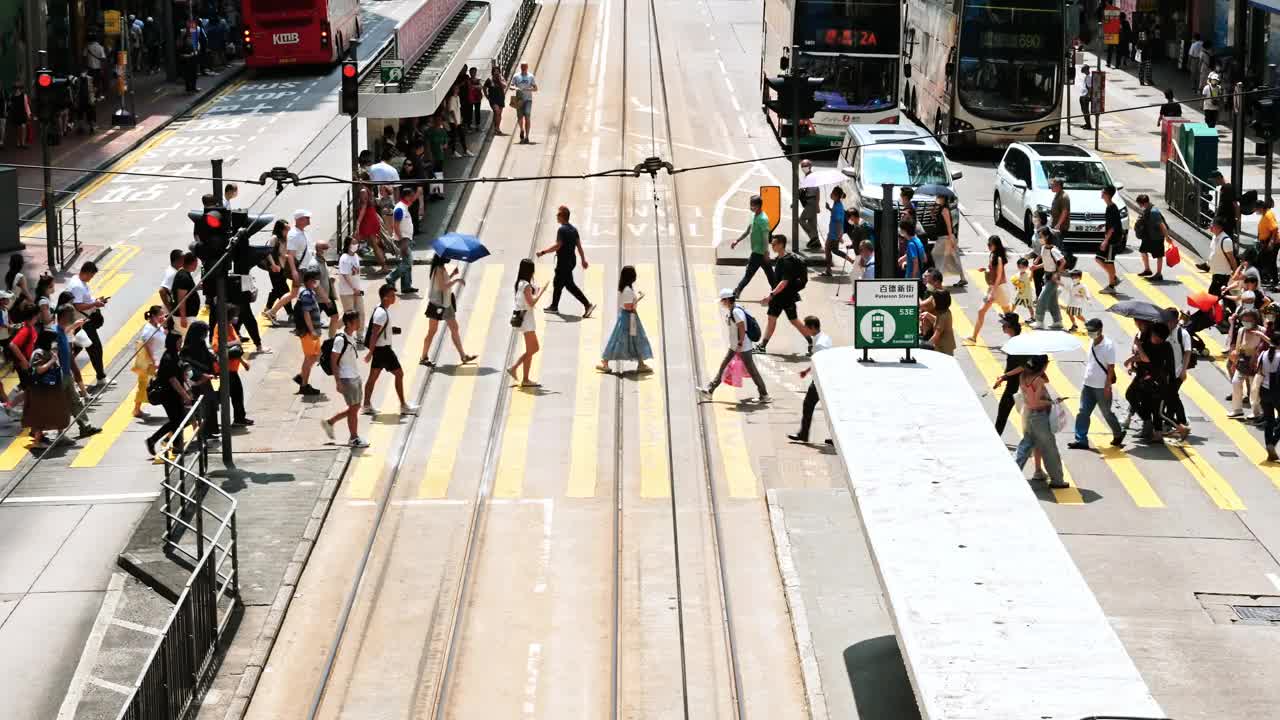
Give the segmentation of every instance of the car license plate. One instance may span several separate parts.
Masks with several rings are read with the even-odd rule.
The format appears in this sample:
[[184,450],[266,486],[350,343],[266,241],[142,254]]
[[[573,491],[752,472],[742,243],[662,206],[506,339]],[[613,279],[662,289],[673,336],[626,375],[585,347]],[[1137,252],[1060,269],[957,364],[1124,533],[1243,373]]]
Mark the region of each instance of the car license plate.
[[278,45],[298,44],[300,41],[299,33],[278,33],[273,35],[273,44]]
[[1092,224],[1085,224],[1080,227],[1082,232],[1099,232],[1104,229],[1104,225]]

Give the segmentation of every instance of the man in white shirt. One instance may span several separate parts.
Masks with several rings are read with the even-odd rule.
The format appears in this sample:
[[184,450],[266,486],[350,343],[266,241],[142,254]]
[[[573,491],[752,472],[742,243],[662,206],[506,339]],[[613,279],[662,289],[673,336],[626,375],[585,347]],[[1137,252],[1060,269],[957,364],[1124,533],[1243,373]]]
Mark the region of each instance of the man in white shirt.
[[91,37],[89,43],[85,46],[84,53],[86,66],[93,77],[98,93],[98,100],[105,99],[102,93],[106,86],[106,77],[104,70],[107,58],[106,51],[96,37]]
[[1081,68],[1078,90],[1079,102],[1084,129],[1092,129],[1090,116],[1092,81],[1089,65],[1085,64]]
[[[393,142],[389,147],[384,148],[380,156],[380,161],[370,166],[367,171],[371,180],[380,184],[376,186],[376,205],[383,224],[383,231],[394,237],[394,228],[391,221],[391,208],[394,203],[396,192],[400,178],[399,173],[391,163]],[[393,132],[391,141],[395,141]]]
[[338,294],[345,314],[350,311],[356,311],[359,325],[363,327],[363,304],[361,299],[363,295],[360,278],[360,259],[356,249],[356,244],[354,240],[348,239],[347,246],[338,261]]
[[173,296],[173,282],[178,272],[182,269],[184,252],[182,249],[173,249],[170,253],[170,267],[166,269],[160,287],[159,292],[164,308],[172,314],[176,302]]
[[404,391],[402,367],[391,344],[391,336],[400,332],[400,328],[391,326],[389,309],[397,300],[395,287],[389,283],[383,285],[379,291],[379,306],[372,311],[365,340],[366,350],[364,361],[371,364],[371,372],[364,392],[362,412],[368,415],[377,415],[371,401],[376,382],[382,372],[386,371],[394,375],[395,391],[400,401],[400,415],[412,415],[417,413],[418,407],[407,403]]
[[342,315],[343,329],[334,338],[330,360],[330,364],[338,393],[343,399],[346,406],[344,410],[329,418],[321,420],[322,429],[330,439],[334,439],[334,424],[345,418],[350,435],[349,444],[352,448],[367,448],[369,444],[358,435],[358,418],[363,395],[363,388],[358,369],[358,353],[355,336],[361,326],[360,315],[354,311],[347,311]]
[[1112,447],[1120,447],[1123,443],[1125,431],[1112,409],[1112,387],[1115,381],[1116,350],[1113,342],[1103,335],[1103,324],[1099,318],[1091,318],[1084,324],[1091,342],[1085,362],[1079,409],[1075,422],[1075,438],[1067,447],[1074,449],[1089,449],[1088,432],[1095,407],[1100,411],[1113,434]]
[[1200,80],[1200,71],[1204,49],[1204,44],[1199,33],[1194,33],[1192,42],[1188,49],[1188,68],[1193,83],[1198,84]]
[[385,278],[386,284],[393,284],[399,279],[400,295],[415,295],[418,291],[412,284],[412,246],[415,230],[410,207],[418,198],[420,187],[402,186],[399,193],[400,200],[394,207],[391,220],[393,232],[398,241],[399,263]]
[[736,291],[730,287],[720,290],[720,303],[726,314],[725,319],[729,329],[729,348],[718,370],[706,387],[700,391],[709,398],[719,385],[727,367],[735,356],[740,356],[759,393],[758,402],[763,404],[771,402],[771,398],[754,361],[755,344],[748,335],[747,311],[736,304]]
[[1234,244],[1232,238],[1225,232],[1221,219],[1215,218],[1212,222],[1210,228],[1212,235],[1208,264],[1211,275],[1211,282],[1208,294],[1220,296],[1227,285],[1238,262],[1234,252]]
[[529,71],[529,64],[523,61],[520,65],[520,72],[513,76],[510,84],[515,90],[519,103],[516,107],[517,115],[517,126],[520,132],[520,143],[525,144],[529,143],[530,118],[534,94],[538,89],[536,79]]
[[101,310],[108,302],[109,298],[96,299],[88,285],[99,270],[93,261],[87,261],[82,266],[77,276],[68,282],[67,289],[72,295],[72,304],[78,312],[86,318],[83,328],[92,343],[86,350],[96,376],[93,388],[101,388],[107,386],[108,380],[103,362],[103,346],[97,331],[104,325]]
[[[808,443],[813,414],[820,398],[817,390],[815,381],[811,381],[802,404],[801,428],[797,434],[787,435],[792,442]],[[803,320],[807,336],[812,340],[812,353],[815,357],[819,352],[832,348],[832,340],[827,334],[821,331],[821,324],[818,317],[810,315]],[[805,378],[814,373],[814,367],[812,359],[807,368],[800,372],[800,378]],[[832,444],[829,438],[825,443]]]

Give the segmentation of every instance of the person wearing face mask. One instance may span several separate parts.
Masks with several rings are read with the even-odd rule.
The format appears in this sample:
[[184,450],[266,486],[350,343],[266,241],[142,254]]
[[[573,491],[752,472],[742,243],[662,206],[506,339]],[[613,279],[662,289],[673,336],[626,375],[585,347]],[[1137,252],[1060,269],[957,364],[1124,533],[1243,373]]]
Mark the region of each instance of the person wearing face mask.
[[1174,379],[1166,403],[1166,409],[1170,418],[1182,429],[1186,429],[1188,424],[1185,408],[1180,397],[1180,389],[1185,380],[1192,361],[1192,341],[1188,330],[1180,323],[1180,314],[1177,308],[1171,307],[1165,310],[1166,323],[1170,329],[1168,341],[1172,350],[1174,361]]
[[1273,332],[1269,337],[1269,349],[1259,357],[1259,374],[1261,378],[1261,398],[1265,421],[1264,432],[1264,441],[1267,451],[1266,462],[1280,461],[1276,451],[1277,442],[1280,441],[1280,419],[1276,410],[1280,405],[1280,352],[1276,352],[1280,344],[1280,333]]
[[1125,431],[1113,410],[1113,386],[1116,380],[1116,349],[1113,341],[1104,336],[1102,320],[1093,317],[1084,323],[1091,343],[1086,358],[1078,413],[1075,420],[1075,439],[1067,444],[1070,449],[1089,449],[1088,433],[1095,408],[1099,411],[1113,434],[1111,446],[1122,447]]
[[1235,345],[1228,356],[1228,369],[1232,384],[1232,410],[1228,414],[1228,418],[1239,419],[1244,418],[1243,407],[1243,400],[1247,388],[1251,407],[1253,411],[1252,421],[1260,421],[1262,417],[1260,397],[1261,379],[1257,373],[1257,361],[1268,344],[1266,336],[1258,327],[1259,313],[1250,307],[1242,311],[1239,316],[1240,323]]
[[1172,350],[1167,341],[1170,329],[1162,322],[1141,322],[1140,333],[1134,342],[1134,354],[1125,362],[1135,376],[1126,395],[1134,414],[1141,418],[1144,424],[1140,439],[1146,442],[1163,443],[1164,417],[1162,412],[1173,378],[1173,363]]

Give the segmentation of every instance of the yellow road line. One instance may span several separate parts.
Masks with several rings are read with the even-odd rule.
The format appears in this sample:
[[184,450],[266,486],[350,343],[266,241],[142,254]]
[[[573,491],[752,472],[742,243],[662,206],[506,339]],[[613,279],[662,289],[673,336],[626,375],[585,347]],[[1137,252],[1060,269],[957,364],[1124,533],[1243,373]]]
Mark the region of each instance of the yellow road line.
[[[354,459],[347,494],[350,499],[370,499],[383,473],[386,459],[391,456],[394,437],[402,429],[399,420],[388,422],[379,421],[386,415],[398,416],[399,402],[394,390],[394,376],[384,370],[377,381],[382,390],[382,402],[373,401],[378,414],[369,427],[367,439],[371,446]],[[417,362],[428,327],[428,320],[418,309],[425,310],[425,304],[418,303],[408,310],[402,309],[397,313],[393,305],[390,324],[397,326],[398,319],[402,320],[406,312],[413,313],[414,319],[398,352],[403,368],[403,383],[407,400],[412,397],[415,378],[421,367]],[[313,368],[312,377],[313,384],[325,376],[318,368]],[[362,414],[361,423],[369,422]],[[396,344],[395,335],[391,343]]]
[[[528,454],[529,440],[538,388],[522,388],[517,386],[511,389],[509,407],[502,438],[502,447],[494,485],[494,498],[519,498],[523,491],[523,482],[528,470]],[[545,337],[546,313],[539,308],[534,308],[536,332],[540,343],[540,351],[533,358],[530,370],[530,380],[539,382],[542,360],[546,350],[541,345]],[[517,355],[524,352],[523,333],[518,333],[515,351]],[[503,379],[507,382],[513,382],[508,378]]]
[[[574,400],[570,454],[570,469],[567,482],[567,496],[577,498],[594,497],[599,469],[598,457],[599,443],[599,419],[603,374],[595,368],[602,350],[602,316],[597,312],[593,317],[581,320],[578,324],[579,336],[578,369]],[[604,294],[603,270],[596,264],[584,272],[584,291],[588,298],[602,299]]]
[[[418,493],[419,498],[442,498],[446,496],[454,471],[458,451],[467,432],[467,420],[479,374],[479,365],[458,366],[453,375],[443,409],[439,416],[438,429]],[[464,321],[468,326],[463,340],[466,351],[483,357],[504,271],[504,265],[494,263],[485,266],[475,297],[475,305]],[[447,335],[447,327],[442,324],[440,329]]]
[[[980,344],[970,345],[965,345],[971,359],[989,387],[1004,373],[1004,366],[989,347]],[[1068,488],[1049,488],[1057,504],[1084,505],[1084,500],[1064,461],[1063,466],[1063,478],[1068,484]],[[973,331],[973,325],[958,303],[953,302],[952,309],[954,330],[960,337],[969,337]],[[1008,424],[1020,435],[1023,421],[1016,407],[1010,414]],[[968,272],[981,283],[985,283],[981,271],[973,270]]]
[[30,453],[29,449],[31,438],[29,429],[23,428],[10,442],[3,452],[0,452],[0,471],[13,471]]
[[[755,498],[759,496],[759,482],[752,467],[750,457],[747,451],[742,419],[738,414],[730,411],[731,403],[711,400],[711,404],[715,421],[718,446],[730,496],[736,498]],[[718,297],[714,275],[709,267],[702,266],[695,269],[695,278],[698,291],[695,297],[707,299],[697,303],[706,364],[706,373],[708,380],[716,374],[727,347],[725,334],[721,330],[724,324],[719,303],[709,299]]]
[[137,391],[135,386],[102,426],[102,432],[88,440],[84,447],[77,453],[69,467],[76,468],[96,467],[103,459],[108,451],[129,426],[133,419],[133,409]]
[[[1245,510],[1245,505],[1225,478],[1193,448],[1189,446],[1168,449],[1192,475],[1206,493],[1222,510]],[[1226,418],[1225,411],[1189,373],[1181,388],[1205,414],[1229,436],[1246,455],[1250,455],[1249,445],[1254,445],[1265,459],[1265,452],[1259,443],[1234,421]],[[1113,296],[1101,293],[1101,287],[1091,275],[1083,275],[1082,279],[1104,308],[1109,308],[1117,302]],[[1136,324],[1128,318],[1113,316],[1125,331],[1133,335],[1137,334]],[[1144,292],[1140,286],[1138,292]]]
[[[1161,508],[1165,506],[1158,494],[1133,462],[1121,449],[1107,446],[1104,442],[1096,447],[1102,459],[1128,493],[1137,507],[1150,508]],[[1079,399],[1082,392],[1077,385],[1068,379],[1062,371],[1059,363],[1050,362],[1048,366],[1048,376],[1052,387],[1061,397],[1068,398],[1063,402],[1069,410],[1073,422],[1079,410]],[[985,278],[980,271],[975,270],[970,273],[974,279],[975,286],[985,292],[986,287]],[[1091,341],[1085,336],[1080,336],[1081,348],[1088,353]],[[1110,431],[1108,427],[1106,435],[1110,438]]]
[[[655,361],[650,364],[654,372],[638,378],[639,402],[638,428],[639,436],[640,497],[645,498],[669,498],[671,491],[670,487],[663,387],[665,382],[661,364]],[[651,264],[636,265],[638,277],[636,288],[647,296],[636,306],[640,321],[647,331],[655,356],[663,351],[660,342],[661,334],[659,325],[661,313],[655,266]]]

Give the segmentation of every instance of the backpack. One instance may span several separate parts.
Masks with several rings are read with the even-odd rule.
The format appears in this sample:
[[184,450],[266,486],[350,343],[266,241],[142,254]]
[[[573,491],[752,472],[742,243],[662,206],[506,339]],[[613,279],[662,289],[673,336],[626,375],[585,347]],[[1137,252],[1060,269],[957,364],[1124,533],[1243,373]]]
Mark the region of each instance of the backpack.
[[339,361],[354,342],[348,337],[344,334],[327,338],[322,342],[320,356],[317,364],[324,373],[331,376],[335,374],[336,368],[332,363],[332,356],[335,340],[339,337],[344,337],[344,346],[339,356]]
[[808,272],[804,260],[798,255],[789,251],[783,257],[783,261],[784,265],[789,271],[788,275],[782,279],[789,280],[788,289],[798,292],[804,290],[807,285],[808,277]]
[[[362,345],[369,349],[372,340],[373,316],[377,309],[376,307],[375,310],[370,313],[370,318],[366,328]],[[388,314],[387,312],[389,322],[389,311]]]
[[761,329],[758,323],[748,311],[740,306],[734,305],[743,311],[745,317],[746,329],[746,335],[749,340],[753,342],[757,342],[761,339],[762,335]]

